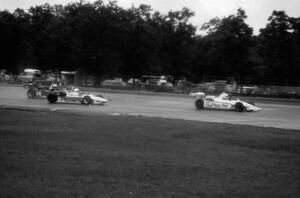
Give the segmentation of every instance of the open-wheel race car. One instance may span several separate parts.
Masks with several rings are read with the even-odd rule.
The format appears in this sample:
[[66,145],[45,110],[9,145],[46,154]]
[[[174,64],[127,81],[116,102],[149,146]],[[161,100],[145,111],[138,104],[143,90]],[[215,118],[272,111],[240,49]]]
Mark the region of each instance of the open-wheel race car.
[[106,99],[101,95],[92,94],[92,93],[79,92],[79,89],[77,88],[72,87],[71,89],[63,88],[58,88],[52,85],[48,94],[47,97],[48,102],[52,104],[55,103],[60,100],[62,102],[79,102],[82,104],[90,105],[91,104],[98,104],[102,105],[106,103],[108,100]]
[[239,99],[231,99],[230,95],[226,93],[220,93],[222,94],[216,96],[206,95],[202,92],[197,92],[195,93],[191,93],[190,96],[195,96],[196,98],[195,105],[196,109],[213,109],[226,110],[230,110],[238,112],[243,112],[247,111],[249,112],[254,111],[258,111],[262,108],[257,107],[253,102],[246,102]]
[[45,96],[44,97],[50,92],[49,88],[53,82],[52,81],[42,80],[35,80],[35,81],[28,83],[28,88],[27,93],[26,93],[28,98],[33,98],[41,96],[41,97]]

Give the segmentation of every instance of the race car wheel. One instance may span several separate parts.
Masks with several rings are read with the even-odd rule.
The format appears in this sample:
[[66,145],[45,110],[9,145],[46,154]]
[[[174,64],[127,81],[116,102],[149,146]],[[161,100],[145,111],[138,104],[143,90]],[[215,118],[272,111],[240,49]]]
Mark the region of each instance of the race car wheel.
[[195,101],[195,105],[196,109],[203,109],[204,107],[204,103],[203,99],[198,99]]
[[240,102],[237,102],[235,105],[235,111],[238,112],[243,112],[245,109],[244,105]]
[[56,94],[50,93],[47,95],[47,100],[50,101],[48,102],[52,104],[56,102],[58,98]]
[[88,105],[93,103],[93,101],[90,96],[84,96],[82,102],[84,104]]
[[34,98],[35,97],[37,93],[36,94],[36,90],[30,89],[27,91],[27,94],[28,98]]

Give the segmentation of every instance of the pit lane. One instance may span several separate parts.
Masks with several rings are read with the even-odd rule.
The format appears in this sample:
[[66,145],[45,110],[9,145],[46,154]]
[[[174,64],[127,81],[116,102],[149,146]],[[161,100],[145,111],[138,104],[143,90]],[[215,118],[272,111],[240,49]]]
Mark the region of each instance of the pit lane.
[[0,104],[2,107],[27,108],[32,108],[52,110],[56,110],[69,111],[92,114],[96,115],[100,113],[114,115],[126,115],[139,116],[137,115],[156,117],[201,121],[225,123],[248,125],[280,128],[300,130],[300,105],[296,104],[285,104],[283,103],[273,104],[265,102],[255,103],[263,109],[259,112],[250,112],[240,113],[227,111],[205,110],[195,110],[193,98],[184,97],[151,95],[143,95],[120,93],[101,93],[104,97],[111,99],[105,106],[97,105],[93,105],[87,106],[78,104],[66,103],[49,104],[47,100],[43,98],[37,99],[28,99],[26,95],[26,90],[21,87],[11,86],[0,86]]

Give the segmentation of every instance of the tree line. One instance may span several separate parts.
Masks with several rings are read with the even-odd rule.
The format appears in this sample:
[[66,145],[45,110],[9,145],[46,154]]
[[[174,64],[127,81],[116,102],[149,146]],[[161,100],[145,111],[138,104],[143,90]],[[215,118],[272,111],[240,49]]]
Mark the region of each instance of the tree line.
[[0,10],[0,68],[16,74],[25,68],[34,67],[44,70],[77,70],[88,75],[93,75],[100,79],[112,77],[133,78],[138,78],[142,75],[172,75],[177,79],[184,77],[194,82],[200,82],[205,76],[232,77],[242,80],[251,79],[258,83],[266,79],[274,79],[284,83],[298,82],[300,71],[300,18],[289,17],[284,11],[274,11],[268,19],[267,25],[261,29],[258,35],[253,35],[253,29],[245,21],[247,16],[244,10],[240,8],[236,13],[223,18],[214,18],[199,28],[207,34],[203,35],[197,34],[197,27],[191,24],[189,20],[194,16],[194,12],[187,8],[177,11],[170,11],[164,14],[154,10],[148,5],[142,4],[138,6],[125,9],[119,6],[115,0],[105,3],[100,0],[93,3],[71,3],[67,5],[51,5],[47,4],[32,7],[26,11],[18,9],[12,12],[5,10]]

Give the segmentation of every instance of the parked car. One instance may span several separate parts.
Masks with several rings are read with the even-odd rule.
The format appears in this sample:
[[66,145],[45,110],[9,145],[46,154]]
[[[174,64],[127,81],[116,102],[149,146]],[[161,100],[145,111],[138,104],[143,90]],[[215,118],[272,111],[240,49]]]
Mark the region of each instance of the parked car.
[[24,73],[23,71],[17,78],[19,78],[17,79],[24,83],[29,82],[31,82],[33,79],[41,77],[41,71],[37,69],[24,69]]

